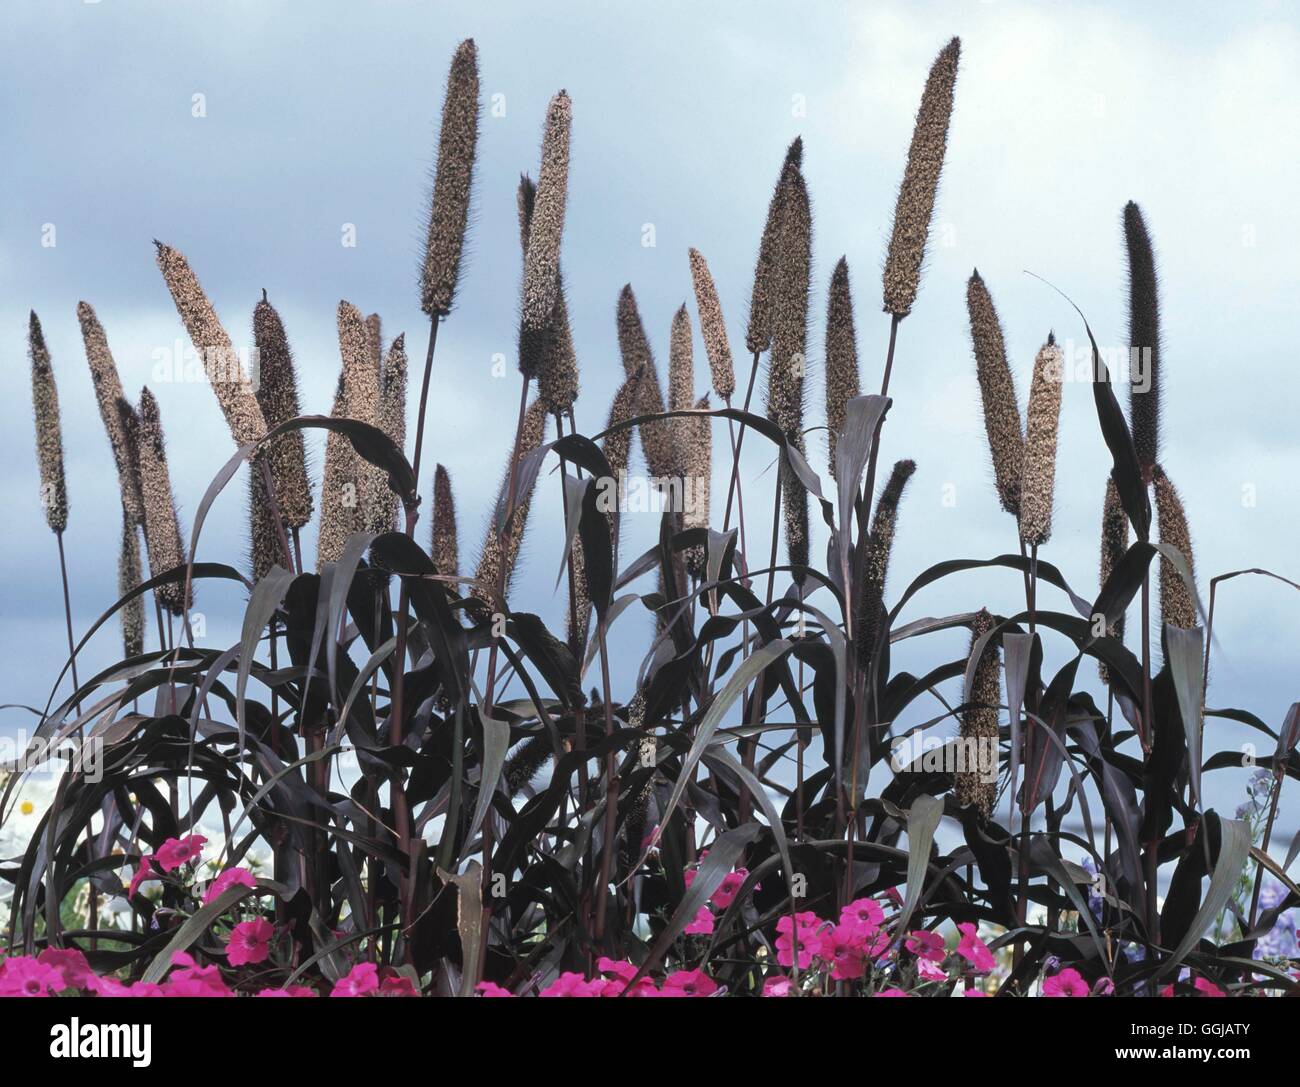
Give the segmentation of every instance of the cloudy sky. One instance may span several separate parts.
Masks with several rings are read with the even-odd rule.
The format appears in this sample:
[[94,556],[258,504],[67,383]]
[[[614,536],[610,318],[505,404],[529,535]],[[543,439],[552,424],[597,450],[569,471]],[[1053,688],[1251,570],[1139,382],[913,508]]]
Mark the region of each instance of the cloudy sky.
[[[963,308],[965,279],[977,265],[998,302],[1024,401],[1033,354],[1050,329],[1070,348],[1085,336],[1069,305],[1026,270],[1051,280],[1080,304],[1103,345],[1123,345],[1127,331],[1120,210],[1129,198],[1141,203],[1158,248],[1165,334],[1165,466],[1186,499],[1200,579],[1254,565],[1297,577],[1295,334],[1300,171],[1300,34],[1285,3],[1149,6],[1015,2],[619,4],[461,4],[18,0],[5,6],[0,142],[7,152],[0,188],[0,452],[6,531],[0,562],[0,701],[43,705],[65,653],[56,556],[39,510],[25,345],[27,310],[41,315],[60,384],[71,508],[67,537],[76,624],[82,630],[114,599],[118,520],[115,473],[96,410],[74,312],[80,298],[97,307],[131,396],[148,383],[159,396],[184,521],[233,447],[209,388],[156,379],[156,359],[188,344],[152,258],[154,237],[185,251],[238,345],[249,342],[251,310],[264,287],[284,318],[299,362],[305,410],[327,411],[339,364],[333,310],[342,297],[424,344],[415,278],[442,85],[455,43],[471,35],[479,45],[484,103],[471,246],[458,307],[440,334],[425,454],[449,467],[461,509],[462,553],[474,555],[503,463],[518,384],[492,375],[494,354],[513,358],[519,267],[513,193],[520,170],[535,171],[545,102],[561,86],[574,98],[570,200],[563,259],[582,372],[579,426],[599,430],[620,374],[612,317],[619,287],[632,282],[662,366],[672,311],[690,296],[688,246],[708,256],[735,342],[741,339],[758,235],[785,144],[801,133],[816,228],[809,422],[821,423],[820,357],[826,281],[842,253],[852,268],[864,388],[878,384],[888,328],[879,303],[882,254],[919,92],[932,57],[954,33],[964,44],[932,254],[917,306],[901,329],[883,457],[916,459],[891,575],[894,592],[935,561],[1015,550],[1014,526],[995,503]],[[1297,696],[1296,593],[1254,577],[1230,582],[1220,595],[1210,705],[1248,707],[1276,725]],[[1095,593],[1099,512],[1108,462],[1086,384],[1065,389],[1054,538],[1044,553],[1085,597]],[[557,618],[558,514],[540,502],[514,604]],[[1007,573],[950,580],[919,595],[906,616],[1018,607],[1019,576]],[[200,546],[200,559],[243,560],[243,488],[233,484],[218,502]],[[211,645],[235,642],[242,602],[231,588],[205,588],[198,599]],[[750,531],[762,538],[771,455],[757,440],[745,448]],[[621,659],[635,660],[648,644],[649,620],[630,614],[616,634]],[[958,636],[900,654],[906,667],[960,655]],[[112,629],[88,648],[83,675],[111,661],[120,646]],[[629,557],[654,538],[654,524],[633,519],[623,546]],[[29,725],[22,711],[6,710],[0,731]],[[810,437],[814,467],[825,468],[821,434]],[[1221,804],[1235,806],[1238,782],[1223,782]],[[1208,741],[1211,751],[1239,739],[1225,730]],[[698,342],[698,392],[708,380]]]

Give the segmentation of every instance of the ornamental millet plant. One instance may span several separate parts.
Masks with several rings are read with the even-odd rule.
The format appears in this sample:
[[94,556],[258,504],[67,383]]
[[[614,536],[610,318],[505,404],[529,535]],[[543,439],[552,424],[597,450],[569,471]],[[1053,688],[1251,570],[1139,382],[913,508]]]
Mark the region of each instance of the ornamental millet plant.
[[[1016,519],[1016,544],[994,557],[962,555],[916,572],[903,507],[924,495],[928,450],[898,449],[877,474],[903,320],[932,320],[927,301],[952,280],[922,281],[952,117],[961,43],[940,50],[925,81],[884,255],[880,306],[890,322],[877,391],[855,317],[856,251],[817,274],[804,139],[786,148],[762,224],[743,332],[750,368],[741,397],[719,287],[701,250],[684,246],[670,311],[640,304],[630,283],[617,292],[614,319],[571,279],[570,147],[585,114],[564,90],[542,107],[540,156],[503,206],[477,209],[511,221],[509,273],[465,261],[479,140],[479,56],[472,40],[455,48],[446,82],[417,291],[430,334],[412,416],[405,334],[346,300],[316,320],[337,329],[340,371],[331,390],[310,388],[268,287],[251,314],[261,382],[256,389],[185,256],[161,244],[156,259],[239,451],[180,524],[167,458],[187,436],[147,388],[132,406],[94,308],[75,309],[120,491],[119,579],[102,619],[78,639],[68,598],[69,671],[86,640],[119,611],[125,661],[50,697],[40,734],[103,722],[109,758],[102,780],[71,769],[38,825],[13,892],[1,991],[307,996],[981,995],[1006,984],[1002,959],[1014,957],[1016,993],[1259,992],[1293,987],[1285,968],[1240,954],[1263,935],[1245,920],[1222,948],[1189,933],[1187,919],[1225,909],[1214,872],[1245,871],[1250,835],[1205,805],[1194,776],[1227,764],[1215,755],[1196,763],[1182,715],[1194,702],[1211,737],[1204,687],[1213,639],[1202,635],[1188,515],[1165,467],[1177,470],[1178,433],[1135,385],[1126,418],[1107,381],[1092,386],[1108,468],[1087,483],[1105,495],[1099,585],[1072,581],[1047,549],[1074,511],[1056,502],[1058,483],[1082,470],[1057,452],[1062,415],[1074,409],[1053,336],[1029,359],[978,271],[964,284],[970,342],[994,485],[973,517],[1001,508]],[[428,398],[458,396],[460,374],[432,370],[439,330],[470,273],[517,297],[518,414],[492,447],[505,464],[493,494],[477,497],[427,418]],[[41,480],[52,530],[67,531],[62,445],[49,353],[34,315],[29,330]],[[1132,203],[1123,212],[1131,338],[1158,358],[1155,264],[1147,222]],[[653,544],[628,555],[624,510],[601,505],[602,484],[644,471],[669,493],[686,478],[693,503],[657,511]],[[234,646],[168,632],[196,583],[248,597]],[[200,528],[242,461],[248,461],[249,563],[220,561]],[[85,883],[91,865],[97,892],[123,898],[130,922],[89,935],[51,908]],[[768,454],[768,471],[744,486],[771,486],[772,534],[749,546],[739,456],[747,432]],[[1159,668],[1144,613],[1141,654],[1126,648],[1123,620],[1160,557]],[[895,765],[891,757],[928,732],[967,746],[975,762]],[[1025,603],[1002,615],[957,578],[976,568],[1024,585]],[[808,394],[809,308],[825,321],[823,403]],[[943,580],[960,602],[950,616],[916,611],[915,596]],[[1084,801],[1105,815],[1094,837],[1075,836],[1062,820]],[[1084,860],[1112,892],[1093,908],[1072,879]],[[1280,729],[1278,789],[1294,763],[1298,726]],[[1108,690],[1104,711],[1077,679],[1087,656]],[[474,506],[489,508],[476,552],[461,545]],[[605,340],[606,360],[576,356],[588,326]],[[142,616],[146,582],[157,600],[157,653]],[[543,503],[559,501],[563,537],[547,539]],[[549,578],[557,618],[527,610]],[[696,324],[709,366],[708,390],[696,387]],[[308,429],[325,429],[323,464],[306,457]],[[808,455],[810,433],[826,429],[829,462]],[[11,815],[17,776],[0,789],[0,823]],[[833,236],[838,215],[818,205],[818,232]],[[710,493],[715,465],[727,473],[727,500]],[[314,523],[316,564],[302,565]],[[587,403],[604,381],[613,402]],[[765,361],[762,408],[751,401]],[[636,616],[651,633],[637,653]],[[265,847],[268,875],[248,860]]]

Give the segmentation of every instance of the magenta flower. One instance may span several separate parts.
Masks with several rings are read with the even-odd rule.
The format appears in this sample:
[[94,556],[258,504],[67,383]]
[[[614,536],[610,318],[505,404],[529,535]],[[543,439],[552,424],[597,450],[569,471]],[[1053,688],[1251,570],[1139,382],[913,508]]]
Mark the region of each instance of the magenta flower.
[[227,944],[227,960],[231,966],[260,963],[266,960],[269,954],[269,946],[274,934],[274,925],[262,918],[243,922],[234,926]]
[[869,938],[858,926],[851,924],[840,924],[820,935],[817,953],[820,958],[832,965],[832,979],[837,980],[856,980],[862,978],[866,969],[866,943]]
[[990,994],[978,989],[968,989],[963,992],[963,997],[970,998],[987,998]]
[[793,921],[788,913],[777,920],[776,927],[778,935],[776,942],[778,963],[788,968],[794,965],[793,950],[796,936],[798,944],[798,965],[801,970],[808,969],[820,943],[817,933],[822,922],[814,912],[804,911],[795,914]]
[[[748,870],[742,867],[737,869],[725,876],[722,882],[710,898],[720,909],[727,909],[735,899],[748,876]],[[756,884],[753,890],[761,890],[761,884]]]
[[154,860],[164,871],[169,873],[198,858],[201,854],[203,845],[207,843],[207,838],[201,835],[192,835],[181,839],[169,838],[154,855]]
[[897,988],[889,988],[873,994],[873,997],[893,998],[904,997],[909,997],[906,992]]
[[47,997],[66,988],[63,973],[58,969],[27,956],[7,958],[0,966],[0,997]]
[[1225,997],[1226,993],[1219,987],[1204,977],[1197,977],[1194,981],[1194,988],[1202,995],[1209,997]]
[[37,957],[37,962],[58,971],[63,979],[62,989],[87,988],[95,977],[84,954],[80,950],[47,948]]
[[770,975],[765,979],[762,993],[762,997],[792,997],[794,993],[794,986],[791,979],[783,975]]
[[841,921],[855,923],[867,929],[869,933],[874,933],[880,926],[884,919],[884,911],[878,902],[870,898],[860,898],[848,904],[841,912]]
[[1093,995],[1098,996],[1113,996],[1115,992],[1115,985],[1112,979],[1104,976],[1098,980],[1093,989]]
[[181,968],[173,970],[162,987],[163,993],[168,996],[187,997],[228,997],[234,995],[225,984],[217,966],[199,967],[191,955],[185,952],[175,952],[172,958],[173,965]]
[[153,860],[151,856],[144,856],[141,861],[130,883],[127,893],[127,899],[135,897],[142,883],[146,881],[159,879],[159,874],[153,867]]
[[480,981],[476,987],[476,994],[481,997],[492,998],[510,998],[515,996],[510,991],[490,981]]
[[979,938],[976,925],[967,921],[958,925],[961,937],[956,951],[971,963],[977,973],[990,972],[996,965],[994,956],[983,940]]
[[581,974],[574,972],[564,972],[553,982],[540,992],[539,996],[549,998],[570,998],[599,996],[603,994],[604,983],[600,981],[588,982]]
[[663,984],[662,995],[676,997],[709,997],[718,991],[718,985],[700,969],[677,971],[668,975]]
[[943,937],[936,932],[924,930],[917,930],[909,933],[904,941],[904,947],[919,958],[934,963],[940,963],[947,957],[946,943]]
[[411,978],[406,975],[393,972],[388,974],[382,978],[379,989],[379,995],[386,997],[419,997],[419,992]]
[[686,935],[707,935],[714,933],[715,923],[713,914],[708,905],[700,907],[694,919],[683,930]]
[[1090,987],[1077,970],[1068,967],[1063,969],[1055,975],[1044,980],[1042,988],[1043,995],[1047,997],[1087,997],[1091,991]]
[[918,974],[922,979],[930,981],[947,981],[947,975],[940,965],[931,960],[922,958],[917,961]]
[[212,881],[204,895],[203,903],[207,904],[214,900],[231,887],[236,886],[244,886],[250,888],[257,888],[256,879],[250,871],[241,867],[225,869]]
[[374,963],[362,962],[353,967],[349,974],[339,980],[334,986],[330,994],[331,997],[361,997],[377,992],[379,988],[378,969]]
[[260,998],[300,998],[315,997],[319,995],[315,989],[305,986],[291,986],[287,988],[264,988],[255,995]]

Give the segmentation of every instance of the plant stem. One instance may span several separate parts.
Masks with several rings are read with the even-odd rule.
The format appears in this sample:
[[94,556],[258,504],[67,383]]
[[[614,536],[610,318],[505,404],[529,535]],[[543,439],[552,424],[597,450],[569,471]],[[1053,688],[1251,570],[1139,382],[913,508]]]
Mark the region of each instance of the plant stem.
[[[66,633],[70,657],[71,674],[75,692],[80,690],[76,661],[76,654],[71,612],[69,583],[62,530],[55,533],[59,559],[65,614]],[[81,705],[79,697],[75,703],[76,711],[80,714]],[[84,732],[79,728],[79,737]]]
[[[594,939],[598,945],[604,938],[609,886],[615,852],[614,841],[617,829],[617,814],[619,795],[618,754],[612,749],[606,754],[606,805],[599,881],[596,890],[597,897],[594,930]],[[601,616],[597,627],[602,665],[602,681],[605,734],[608,739],[614,732],[611,699],[611,685],[606,638],[606,618]]]

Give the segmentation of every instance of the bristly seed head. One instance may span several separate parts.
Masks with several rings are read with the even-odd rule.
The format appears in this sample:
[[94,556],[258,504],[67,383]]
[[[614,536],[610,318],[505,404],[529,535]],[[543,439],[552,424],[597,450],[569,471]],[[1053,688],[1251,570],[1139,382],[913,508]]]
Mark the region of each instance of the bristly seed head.
[[[503,587],[507,595],[526,530],[532,497],[537,482],[535,477],[531,486],[522,486],[522,481],[516,480],[517,490],[507,527],[509,531],[498,535],[494,519],[489,522],[474,579],[484,586],[473,588],[473,595],[493,607],[497,591]],[[517,459],[522,460],[545,442],[548,413],[545,405],[539,400],[534,400],[527,409],[519,438]],[[503,504],[509,491],[511,468],[508,463],[498,496]]]
[[[567,307],[562,270],[557,268],[556,285],[556,299],[549,333],[546,337],[537,371],[538,395],[552,414],[561,415],[571,410],[579,391],[579,372]],[[521,176],[517,197],[522,249],[526,260],[529,233],[535,197],[535,186],[526,174]]]
[[775,300],[775,265],[782,232],[788,180],[800,170],[802,161],[802,139],[797,137],[788,148],[769,206],[761,238],[754,276],[746,341],[747,350],[754,354],[767,350],[771,344],[773,333],[772,323]]
[[1013,516],[1020,517],[1021,473],[1025,459],[1025,445],[1014,381],[1008,364],[1002,330],[992,297],[976,269],[967,283],[967,307],[986,432],[994,469],[995,484],[1002,507]]
[[960,53],[960,39],[954,38],[939,54],[930,71],[917,116],[895,212],[892,234],[883,275],[883,310],[899,318],[905,317],[910,311],[917,295],[933,210],[945,153]]
[[[141,583],[141,559],[139,537],[136,523],[124,508],[122,522],[121,546],[119,555],[118,584],[119,598],[124,597]],[[144,618],[143,595],[138,595],[121,608],[120,617],[124,656],[128,658],[140,655],[143,651],[144,637]]]
[[859,372],[849,270],[846,259],[843,255],[836,265],[830,283],[827,311],[825,341],[825,387],[830,476],[835,479],[835,462],[838,436],[845,424],[847,402],[860,395]]
[[807,369],[806,345],[811,264],[812,222],[807,189],[797,167],[787,166],[786,202],[778,244],[775,253],[773,280],[772,340],[768,366],[767,415],[790,438],[803,430],[804,377]]
[[559,286],[561,242],[566,209],[572,105],[567,92],[561,91],[550,101],[542,147],[542,161],[530,219],[524,265],[523,292],[519,352],[519,368],[526,377],[534,376],[544,360],[547,341],[551,333]]
[[1036,357],[1027,410],[1024,464],[1021,479],[1019,527],[1021,540],[1028,545],[1041,545],[1047,541],[1051,533],[1057,446],[1057,435],[1063,387],[1063,353],[1050,336]]
[[883,613],[887,578],[903,493],[916,468],[915,461],[907,459],[896,462],[876,501],[868,540],[855,630],[858,659],[862,667],[867,667],[876,651],[883,632]]
[[[142,390],[138,412],[131,410],[124,400],[123,422],[133,431],[138,458],[142,496],[145,515],[145,538],[152,577],[157,577],[185,563],[185,551],[170,478],[158,402],[147,386]],[[157,589],[159,601],[174,615],[181,615],[185,608],[183,581],[174,581]]]
[[453,57],[446,86],[421,281],[421,303],[423,311],[432,318],[444,316],[452,309],[458,281],[470,206],[479,117],[479,81],[476,46],[472,39],[465,39],[458,47]]
[[108,436],[118,474],[122,506],[133,524],[142,524],[143,515],[135,457],[121,419],[117,403],[124,395],[118,371],[103,328],[91,306],[83,301],[78,303],[77,313],[100,416]]
[[[1001,667],[997,644],[991,640],[985,647],[974,671],[970,699],[961,713],[960,736],[965,743],[964,752],[967,760],[974,754],[976,765],[964,767],[956,773],[954,795],[961,806],[974,806],[984,820],[992,815],[997,793],[997,755],[999,739],[999,708],[1002,703],[1001,690]],[[993,628],[993,619],[988,611],[982,609],[971,623],[971,655],[975,652],[979,640]]]
[[1124,209],[1123,222],[1129,273],[1129,338],[1131,350],[1137,352],[1138,367],[1130,367],[1130,416],[1133,441],[1146,482],[1151,483],[1159,456],[1160,364],[1160,326],[1157,276],[1152,243],[1141,211],[1137,204],[1130,201]]
[[[459,552],[455,502],[449,474],[442,464],[436,464],[433,493],[433,510],[431,530],[431,556],[438,573],[445,576],[459,576]],[[456,592],[455,588],[449,585],[449,591]]]
[[[1182,554],[1195,581],[1195,564],[1191,537],[1185,510],[1178,492],[1161,466],[1154,466],[1153,479],[1160,543],[1172,546]],[[1160,611],[1162,628],[1167,625],[1187,630],[1194,629],[1198,624],[1198,612],[1193,596],[1172,562],[1162,556],[1160,563]]]
[[54,533],[61,533],[66,529],[68,518],[68,501],[66,487],[58,394],[49,354],[38,317],[33,310],[29,319],[29,353],[38,463],[42,505],[48,526]]
[[[1103,507],[1100,552],[1100,587],[1104,588],[1128,549],[1129,523],[1113,479],[1108,476]],[[1123,640],[1125,619],[1122,613],[1114,623],[1108,624],[1107,635]],[[1099,675],[1104,685],[1109,683],[1109,670],[1105,662],[1098,662]]]
[[206,374],[236,444],[240,446],[256,441],[265,435],[267,427],[247,373],[213,307],[182,253],[157,241],[157,262],[194,347],[201,356]]
[[[260,381],[256,396],[269,430],[301,414],[295,366],[283,324],[278,313],[265,297],[255,305],[253,317],[254,342],[258,352]],[[274,440],[270,450],[270,467],[280,513],[289,528],[301,528],[310,521],[313,511],[313,502],[302,431],[296,430],[284,433]]]
[[724,320],[715,285],[705,258],[696,249],[690,248],[689,259],[701,331],[710,366],[713,390],[724,403],[729,403],[735,388],[735,372]]
[[[708,417],[695,418],[683,417],[681,421],[685,423],[682,434],[684,450],[683,457],[691,499],[683,517],[683,528],[708,528],[711,484],[712,437],[712,419]],[[693,545],[684,555],[687,571],[694,577],[702,580],[706,573],[707,547]],[[706,394],[693,405],[696,410],[709,411],[709,399]]]
[[[639,371],[642,377],[637,384],[639,398],[633,414],[661,414],[666,410],[663,395],[653,357],[631,286],[627,283],[619,294],[616,318],[619,346],[625,373],[630,376]],[[677,458],[668,421],[659,420],[639,424],[643,450],[651,475],[659,478],[677,475]]]

